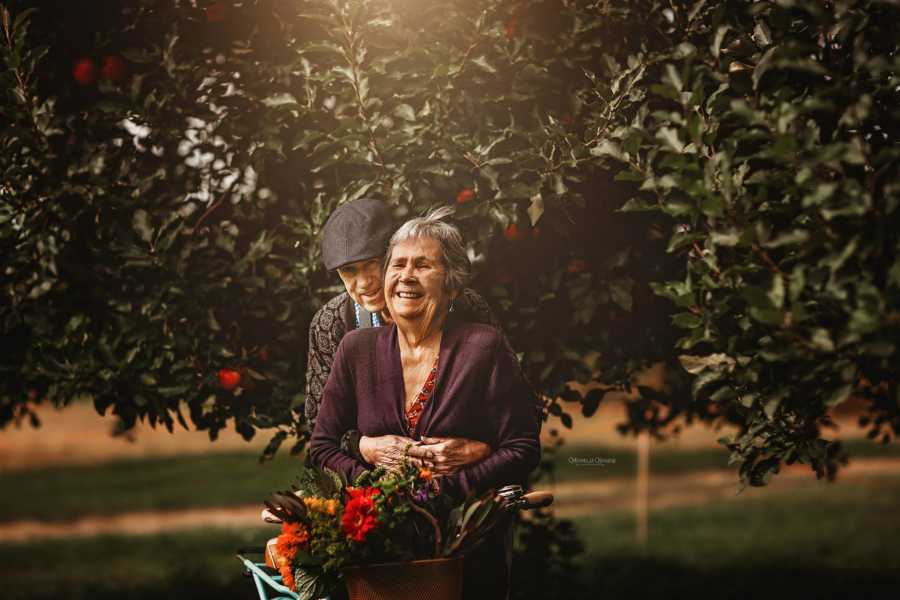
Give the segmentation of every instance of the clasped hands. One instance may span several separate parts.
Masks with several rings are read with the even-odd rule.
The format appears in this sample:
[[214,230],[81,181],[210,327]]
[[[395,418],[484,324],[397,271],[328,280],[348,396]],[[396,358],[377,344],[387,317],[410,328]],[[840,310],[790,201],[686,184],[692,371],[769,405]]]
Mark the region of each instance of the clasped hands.
[[377,437],[362,436],[359,445],[361,455],[370,464],[386,468],[390,470],[399,468],[405,459],[417,466],[429,469],[436,475],[452,475],[462,467],[482,460],[491,453],[490,447],[482,442],[465,438],[443,437],[424,437],[419,441],[399,435],[386,435]]

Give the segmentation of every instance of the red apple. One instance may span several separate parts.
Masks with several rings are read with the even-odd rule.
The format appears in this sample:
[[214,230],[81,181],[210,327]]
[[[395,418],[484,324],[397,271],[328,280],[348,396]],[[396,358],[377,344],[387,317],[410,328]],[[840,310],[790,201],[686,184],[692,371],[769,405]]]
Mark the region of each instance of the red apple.
[[227,7],[221,2],[217,2],[203,9],[206,15],[207,22],[221,22],[225,20]]
[[456,198],[456,202],[459,204],[464,204],[473,200],[475,196],[475,192],[470,188],[465,188],[459,192]]
[[504,237],[509,241],[518,241],[522,239],[525,235],[520,229],[516,223],[510,223],[507,227],[504,233]]
[[76,62],[73,68],[73,76],[78,83],[82,86],[87,86],[91,85],[96,81],[97,75],[97,67],[92,59],[84,57],[76,61]]
[[580,258],[573,258],[568,261],[567,267],[567,271],[570,273],[581,273],[586,271],[590,269],[590,264],[587,260]]
[[218,375],[219,382],[221,387],[226,390],[232,390],[240,385],[242,377],[240,373],[236,370],[223,368],[219,370]]
[[100,71],[100,77],[115,82],[119,81],[125,76],[127,69],[126,61],[120,56],[116,55],[109,55],[104,57],[102,63]]
[[506,38],[510,40],[516,36],[519,29],[518,16],[513,16],[506,22],[505,27],[505,32]]

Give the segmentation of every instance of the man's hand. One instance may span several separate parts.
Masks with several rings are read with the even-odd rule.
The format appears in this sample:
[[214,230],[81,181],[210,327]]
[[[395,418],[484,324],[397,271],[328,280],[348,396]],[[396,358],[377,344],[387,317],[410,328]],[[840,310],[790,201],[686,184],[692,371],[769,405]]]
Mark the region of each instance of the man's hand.
[[420,459],[425,467],[430,468],[435,475],[449,475],[454,473],[464,466],[481,461],[491,453],[491,448],[483,442],[462,438],[440,437],[423,437],[421,443],[408,449],[409,456]]
[[361,436],[359,444],[360,453],[366,462],[377,467],[384,467],[390,470],[399,469],[409,450],[410,462],[419,466],[423,466],[422,461],[413,457],[412,451],[419,442],[403,436],[390,435],[375,437]]

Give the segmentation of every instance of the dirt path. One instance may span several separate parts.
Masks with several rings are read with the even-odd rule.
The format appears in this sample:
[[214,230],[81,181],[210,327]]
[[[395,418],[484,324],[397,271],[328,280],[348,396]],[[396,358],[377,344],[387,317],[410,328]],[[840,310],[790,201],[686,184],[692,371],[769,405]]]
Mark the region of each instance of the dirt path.
[[[39,408],[42,426],[37,429],[26,426],[19,428],[12,427],[0,432],[0,470],[26,469],[50,465],[89,464],[124,458],[139,458],[220,452],[249,451],[260,452],[270,437],[269,432],[262,431],[249,444],[232,430],[223,430],[215,442],[210,442],[206,432],[186,431],[178,427],[171,434],[164,427],[154,428],[141,423],[126,437],[111,436],[115,421],[112,416],[100,417],[90,403],[80,402],[61,410],[46,406]],[[625,406],[619,397],[605,400],[596,414],[586,419],[576,412],[572,414],[574,424],[572,429],[561,428],[555,419],[543,427],[545,444],[551,441],[550,430],[558,430],[569,446],[587,445],[632,451],[636,448],[636,438],[620,436],[615,426],[625,420]],[[681,449],[720,448],[716,440],[727,432],[697,424],[661,443],[653,442],[654,447],[676,450]],[[855,425],[856,416],[840,414],[836,419],[840,429],[829,432],[829,437],[851,438],[863,436],[865,432]]]
[[[27,521],[0,524],[0,542],[15,542],[35,539],[81,537],[104,535],[142,535],[196,528],[246,528],[263,525],[259,518],[260,504],[226,508],[203,508],[174,511],[137,512],[101,517],[93,516],[62,523]],[[739,501],[764,494],[783,493],[796,489],[829,484],[815,479],[806,466],[798,465],[780,473],[766,488],[747,488],[740,492],[734,471],[718,470],[652,476],[650,484],[649,509],[656,510],[677,506],[701,505],[721,501]],[[615,510],[628,510],[635,504],[635,481],[631,478],[613,478],[604,480],[560,483],[550,488],[556,496],[555,511],[558,516],[569,517]],[[841,472],[840,480],[859,482],[880,476],[900,474],[900,459],[860,459],[854,461]],[[272,526],[274,536],[278,527]]]

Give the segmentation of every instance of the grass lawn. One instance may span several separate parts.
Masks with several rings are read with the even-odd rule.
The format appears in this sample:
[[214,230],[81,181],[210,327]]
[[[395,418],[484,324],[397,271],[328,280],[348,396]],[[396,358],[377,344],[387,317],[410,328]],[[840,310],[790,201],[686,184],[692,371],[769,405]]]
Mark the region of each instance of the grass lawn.
[[[586,553],[581,557],[583,598],[723,598],[735,599],[778,598],[892,598],[900,585],[900,476],[810,486],[788,493],[724,502],[704,507],[676,508],[651,513],[649,546],[642,548],[633,543],[633,519],[628,513],[607,513],[574,520],[586,543]],[[4,582],[3,599],[40,600],[63,597],[71,599],[254,598],[251,582],[239,576],[240,566],[232,556],[237,546],[258,544],[272,533],[272,529],[229,531],[215,529],[147,537],[116,537],[0,545],[0,581]]]
[[302,468],[302,458],[281,454],[271,462],[260,464],[256,453],[241,452],[228,454],[185,455],[177,457],[119,461],[87,466],[69,466],[0,473],[0,520],[9,521],[29,518],[54,521],[65,520],[81,515],[160,509],[172,509],[202,506],[229,506],[262,502],[271,491],[289,488]]
[[[94,465],[56,467],[31,470],[0,472],[0,521],[35,519],[50,521],[68,520],[81,515],[111,514],[130,511],[175,509],[204,506],[228,506],[259,503],[272,491],[289,488],[302,468],[303,459],[282,453],[271,462],[260,464],[256,452],[238,452],[219,454],[187,455],[172,458],[132,459]],[[558,482],[634,475],[636,466],[635,453],[602,447],[566,447],[558,450],[553,458]],[[727,469],[728,454],[724,449],[678,450],[659,448],[651,451],[651,469],[653,473],[676,473],[706,469]],[[900,444],[884,446],[863,440],[853,440],[847,445],[852,456],[900,456]],[[615,463],[593,468],[571,465],[568,457],[590,457],[613,458]]]
[[242,566],[234,556],[238,547],[260,545],[273,534],[273,528],[233,531],[212,529],[142,537],[105,537],[0,545],[0,579],[3,583],[2,597],[6,600],[29,599],[99,600],[121,598],[132,600],[158,600],[164,598],[182,598],[196,600],[231,598],[253,599],[256,595],[252,580],[241,576]]
[[[554,460],[557,481],[596,480],[600,478],[633,476],[637,467],[636,451],[598,446],[567,445],[555,450]],[[701,470],[734,469],[736,474],[737,467],[728,465],[730,453],[723,447],[684,450],[661,447],[651,447],[650,456],[650,473],[670,474]],[[864,439],[857,438],[844,442],[844,447],[849,454],[851,463],[854,458],[892,457],[900,459],[900,444],[896,443],[885,445]],[[601,458],[602,466],[579,466],[572,461],[578,458],[595,458]]]
[[624,512],[578,518],[574,521],[587,547],[582,559],[584,580],[595,598],[717,597],[722,598],[788,597],[803,598],[861,598],[894,597],[900,586],[900,476],[861,479],[835,484],[820,483],[788,493],[720,503],[709,506],[675,508],[651,513],[647,547],[634,544],[634,516]]

